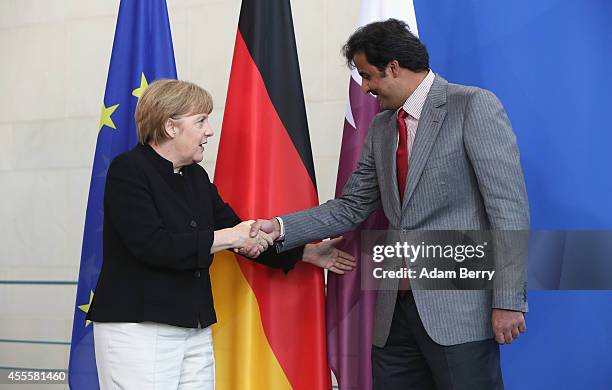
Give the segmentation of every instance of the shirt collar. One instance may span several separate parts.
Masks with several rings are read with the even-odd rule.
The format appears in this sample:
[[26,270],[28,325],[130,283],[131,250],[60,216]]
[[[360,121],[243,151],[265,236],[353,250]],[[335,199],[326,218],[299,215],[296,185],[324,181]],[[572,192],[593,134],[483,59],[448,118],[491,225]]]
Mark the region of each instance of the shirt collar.
[[435,76],[434,72],[430,69],[429,72],[412,94],[408,98],[402,107],[407,113],[418,121],[425,103],[425,101],[433,83]]

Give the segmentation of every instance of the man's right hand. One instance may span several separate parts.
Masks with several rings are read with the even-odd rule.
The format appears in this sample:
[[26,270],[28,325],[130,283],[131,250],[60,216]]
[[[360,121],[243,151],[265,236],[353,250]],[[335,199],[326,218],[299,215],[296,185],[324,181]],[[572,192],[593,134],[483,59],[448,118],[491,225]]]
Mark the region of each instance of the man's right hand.
[[280,224],[276,218],[273,218],[268,220],[264,219],[259,219],[254,222],[251,226],[250,233],[250,237],[256,237],[260,230],[266,233],[274,240],[278,239],[281,233],[280,228]]
[[262,253],[267,250],[268,246],[273,245],[273,240],[269,235],[262,231],[258,231],[255,236],[250,236],[250,230],[251,224],[255,222],[251,220],[249,221],[244,221],[230,229],[233,234],[233,239],[232,246],[235,252],[247,257],[256,258]]

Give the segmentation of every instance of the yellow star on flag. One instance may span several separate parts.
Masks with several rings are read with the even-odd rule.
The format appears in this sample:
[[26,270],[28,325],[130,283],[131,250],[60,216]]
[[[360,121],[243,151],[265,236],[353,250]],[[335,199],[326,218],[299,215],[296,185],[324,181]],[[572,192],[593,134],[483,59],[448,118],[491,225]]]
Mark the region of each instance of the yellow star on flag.
[[[94,296],[94,292],[92,291],[90,291],[90,296],[88,304],[80,305],[78,307],[80,310],[87,314],[88,312]],[[90,325],[91,323],[91,321],[90,320],[86,320],[86,327]]]
[[113,129],[117,129],[111,117],[114,111],[118,108],[119,104],[114,105],[107,108],[103,103],[102,111],[100,116],[99,131],[101,130],[103,126],[107,126]]
[[132,91],[132,95],[138,98],[140,98],[142,94],[146,89],[148,87],[148,83],[146,78],[143,71],[141,74],[141,80],[140,87],[135,89]]

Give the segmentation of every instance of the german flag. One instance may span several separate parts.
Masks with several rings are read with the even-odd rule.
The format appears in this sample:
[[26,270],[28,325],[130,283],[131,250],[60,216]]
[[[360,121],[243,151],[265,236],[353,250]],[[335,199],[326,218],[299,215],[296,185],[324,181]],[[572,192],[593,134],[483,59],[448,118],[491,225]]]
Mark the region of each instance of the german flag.
[[[243,219],[268,218],[318,205],[315,176],[289,0],[243,0],[241,8],[216,168],[215,181],[221,195]],[[211,273],[218,323],[213,329],[216,366],[216,388],[224,390],[269,390],[284,389],[311,390],[331,388],[330,371],[327,364],[324,298],[324,280],[322,270],[301,262],[288,274],[256,264],[230,252],[217,254]]]

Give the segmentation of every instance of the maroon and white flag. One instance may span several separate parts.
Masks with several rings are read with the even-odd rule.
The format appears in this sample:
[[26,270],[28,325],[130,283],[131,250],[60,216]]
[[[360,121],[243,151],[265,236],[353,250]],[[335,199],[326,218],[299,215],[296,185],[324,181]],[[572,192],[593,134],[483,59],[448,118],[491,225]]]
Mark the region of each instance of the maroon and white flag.
[[[355,231],[345,234],[345,242],[342,249],[352,254],[358,261],[356,270],[339,277],[333,273],[328,274],[326,311],[329,364],[336,377],[340,390],[368,390],[372,389],[371,352],[372,336],[376,291],[362,289],[361,284],[360,238],[361,230],[369,230],[386,229],[388,223],[382,211],[378,210],[372,215]],[[380,110],[378,101],[373,95],[364,93],[361,87],[361,77],[354,68],[349,81],[349,99],[344,123],[344,127],[336,187],[336,197],[339,197],[351,173],[355,170],[368,129],[373,118]],[[406,21],[413,33],[417,35],[416,19],[412,0],[362,0],[360,18],[360,26],[379,20],[394,18]]]

